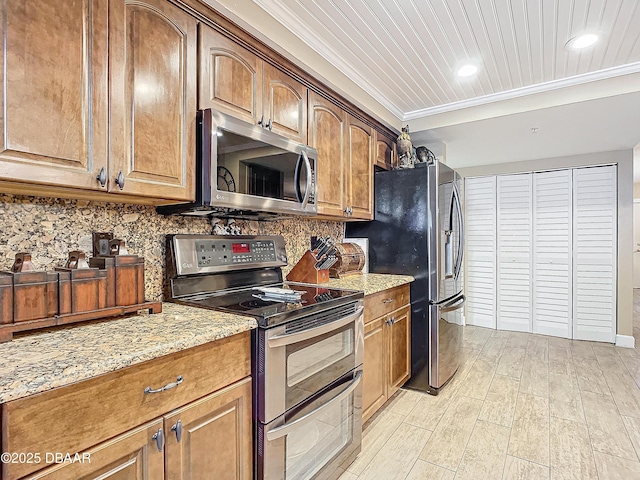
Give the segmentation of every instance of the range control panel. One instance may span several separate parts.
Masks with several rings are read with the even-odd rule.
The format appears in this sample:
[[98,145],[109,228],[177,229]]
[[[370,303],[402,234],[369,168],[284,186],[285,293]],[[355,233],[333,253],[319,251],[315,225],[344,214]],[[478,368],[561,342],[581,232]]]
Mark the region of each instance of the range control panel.
[[287,266],[287,260],[283,236],[223,236],[201,235],[172,235],[170,243],[172,261],[175,274],[179,276],[220,272],[253,268]]
[[248,263],[265,262],[276,262],[276,257],[275,242],[272,240],[250,240],[242,241],[227,239],[229,240],[208,240],[196,242],[197,262],[199,267]]

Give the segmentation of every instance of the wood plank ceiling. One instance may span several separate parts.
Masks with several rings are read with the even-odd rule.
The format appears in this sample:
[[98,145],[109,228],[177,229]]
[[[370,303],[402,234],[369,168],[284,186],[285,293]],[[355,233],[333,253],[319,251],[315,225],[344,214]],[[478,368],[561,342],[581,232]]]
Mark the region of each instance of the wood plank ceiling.
[[[640,0],[292,0],[253,0],[257,4],[367,91],[400,119],[409,119],[442,111],[449,105],[461,106],[478,98],[495,96],[504,92],[525,93],[534,85],[543,90],[561,81],[567,83],[600,72],[599,78],[618,75],[625,71],[640,72]],[[599,34],[600,40],[596,45],[580,52],[568,51],[564,46],[570,38],[586,32]],[[476,63],[479,67],[478,75],[467,79],[457,79],[455,73],[463,63]]]

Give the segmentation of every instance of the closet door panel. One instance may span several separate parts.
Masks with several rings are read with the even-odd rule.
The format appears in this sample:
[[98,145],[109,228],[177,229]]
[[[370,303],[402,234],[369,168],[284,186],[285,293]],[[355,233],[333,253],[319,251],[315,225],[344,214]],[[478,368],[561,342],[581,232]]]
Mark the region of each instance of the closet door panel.
[[615,166],[607,166],[575,169],[573,181],[574,235],[573,243],[574,257],[573,273],[574,283],[574,304],[573,309],[574,317],[573,334],[575,339],[611,342],[615,342],[616,330],[617,226],[617,174]]
[[465,179],[465,210],[466,244],[465,250],[466,262],[466,290],[467,294],[466,319],[466,324],[492,328],[496,328],[496,297],[495,293],[496,277],[495,259],[496,209],[496,176],[490,177],[471,178]]
[[531,332],[531,255],[532,193],[531,174],[518,174],[497,176],[497,329],[527,332]]
[[571,268],[572,244],[572,170],[561,170],[552,172],[534,173],[533,178],[533,241],[534,245],[533,280],[533,332],[548,335],[571,338],[572,312],[572,272]]

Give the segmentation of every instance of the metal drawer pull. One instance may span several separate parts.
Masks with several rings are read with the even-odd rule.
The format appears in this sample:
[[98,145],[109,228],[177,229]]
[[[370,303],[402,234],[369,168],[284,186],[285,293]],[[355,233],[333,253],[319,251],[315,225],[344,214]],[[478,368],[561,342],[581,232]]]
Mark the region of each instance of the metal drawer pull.
[[182,434],[182,424],[181,420],[177,420],[179,421],[174,425],[171,428],[172,431],[175,432],[177,442],[179,443],[181,442]]
[[388,318],[386,322],[386,323],[388,326],[392,326],[395,322],[395,317],[393,316],[389,318]]
[[146,394],[155,393],[159,393],[176,387],[184,381],[183,376],[181,375],[177,377],[176,382],[172,382],[158,389],[153,389],[149,386],[144,389],[144,393]]
[[163,430],[161,427],[152,437],[153,440],[155,440],[157,447],[159,452],[162,452],[164,444],[164,435]]
[[357,388],[361,381],[362,377],[362,369],[356,373],[353,381],[343,390],[330,400],[315,410],[290,423],[277,427],[272,430],[266,432],[267,441],[272,441],[287,435],[292,431],[304,425],[323,412],[342,400],[353,392]]
[[393,298],[390,298],[383,300],[383,303],[388,304],[386,303],[391,303],[393,300]]
[[364,307],[358,307],[354,313],[330,323],[296,333],[279,335],[272,337],[268,339],[268,345],[271,347],[278,347],[285,346],[322,335],[338,329],[352,322],[363,314]]

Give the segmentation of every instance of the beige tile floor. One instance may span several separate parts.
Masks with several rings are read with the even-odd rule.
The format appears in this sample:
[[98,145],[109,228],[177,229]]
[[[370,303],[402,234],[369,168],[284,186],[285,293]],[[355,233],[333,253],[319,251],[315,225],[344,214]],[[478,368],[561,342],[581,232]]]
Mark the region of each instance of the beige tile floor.
[[[340,480],[515,479],[574,479],[579,480],[640,479],[640,349],[624,349],[608,344],[569,340],[523,333],[499,331],[475,327],[465,327],[463,363],[452,381],[437,397],[402,389],[392,398],[364,426],[362,451]],[[636,290],[634,326],[635,345],[640,345],[640,291]]]

